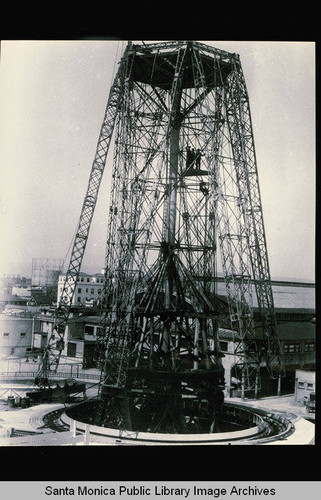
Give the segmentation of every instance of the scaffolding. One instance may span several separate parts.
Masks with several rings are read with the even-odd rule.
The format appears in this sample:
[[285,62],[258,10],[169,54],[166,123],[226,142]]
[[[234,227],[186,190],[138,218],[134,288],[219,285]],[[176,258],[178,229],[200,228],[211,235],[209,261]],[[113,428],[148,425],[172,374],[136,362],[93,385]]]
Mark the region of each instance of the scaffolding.
[[32,286],[40,286],[44,287],[57,285],[59,275],[62,271],[64,262],[62,259],[44,258],[32,258]]

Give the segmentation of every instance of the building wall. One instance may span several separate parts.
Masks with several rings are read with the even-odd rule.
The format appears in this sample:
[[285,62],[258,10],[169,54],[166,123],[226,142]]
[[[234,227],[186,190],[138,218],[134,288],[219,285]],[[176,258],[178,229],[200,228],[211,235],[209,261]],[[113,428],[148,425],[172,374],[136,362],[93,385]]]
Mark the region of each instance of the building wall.
[[[295,390],[294,375],[297,370],[305,367],[310,368],[315,364],[316,353],[315,350],[315,340],[311,338],[309,332],[306,339],[292,338],[284,339],[280,340],[281,348],[283,355],[283,362],[287,377],[287,381],[282,381],[282,387],[286,388],[290,388],[293,394]],[[226,394],[231,395],[232,388],[236,387],[237,379],[233,379],[233,367],[240,361],[234,353],[235,347],[232,339],[226,335],[220,338],[220,346],[224,356],[222,362],[225,372]],[[304,373],[310,373],[303,370],[301,371]],[[289,389],[286,390],[287,393]]]
[[84,341],[70,338],[66,343],[66,346],[64,351],[63,352],[64,355],[68,357],[74,358],[78,358],[82,361],[83,360],[84,348]]
[[[100,274],[92,275],[88,275],[84,273],[80,273],[79,277],[78,277],[73,298],[72,305],[77,306],[87,306],[89,307],[100,300],[102,292],[104,281],[104,275]],[[57,302],[59,303],[63,290],[64,282],[65,284],[66,275],[60,275],[59,277],[57,295]]]
[[84,317],[81,319],[77,319],[69,330],[69,334],[65,349],[63,353],[69,357],[80,358],[83,363],[83,368],[90,368],[96,366],[95,357],[95,348],[97,340],[97,334],[100,328],[99,322],[99,318],[97,318],[98,323],[94,320]]
[[295,388],[295,401],[299,403],[303,404],[305,399],[309,398],[310,394],[315,392],[316,386],[316,380],[315,371],[297,370],[296,369]]
[[299,367],[304,367],[304,365],[310,365],[315,364],[315,340],[308,340],[289,339],[281,341],[281,345],[285,367],[287,365],[296,365]]
[[22,297],[31,297],[31,288],[29,287],[23,287],[18,285],[12,287],[12,295]]
[[[94,359],[94,352],[97,339],[97,333],[100,327],[101,329],[99,318],[94,318],[94,320],[85,317],[80,317],[76,315],[72,316],[66,328],[65,342],[65,346],[62,352],[61,364],[64,362],[63,358],[67,358],[70,361],[83,363],[84,367],[90,368],[91,367],[96,366]],[[53,333],[54,316],[52,315],[41,314],[36,321],[36,325],[33,346],[36,348],[45,347],[49,336]]]
[[33,319],[32,317],[8,317],[4,315],[0,315],[0,350],[1,356],[10,355],[21,356],[25,356],[28,348],[29,350],[32,345]]
[[[75,320],[77,319],[71,317],[66,328],[65,337],[65,346],[62,352],[62,356],[73,357],[83,357],[83,347],[82,347],[84,336],[84,324]],[[38,316],[35,329],[33,343],[33,347],[38,348],[46,347],[49,337],[54,333],[53,326],[55,319],[53,315],[42,314]],[[57,340],[59,340],[59,336],[55,334]]]
[[93,321],[89,319],[85,319],[84,326],[84,330],[85,338],[84,336],[85,341],[96,341],[99,332],[102,332],[102,328],[100,324],[99,323],[99,319],[97,318],[98,319],[98,323],[94,322]]
[[33,341],[33,347],[37,349],[39,349],[44,348],[47,344],[49,335],[53,334],[52,333],[53,320],[51,318],[47,317],[47,319],[44,314],[43,317],[39,319],[39,317],[35,322],[35,327]]

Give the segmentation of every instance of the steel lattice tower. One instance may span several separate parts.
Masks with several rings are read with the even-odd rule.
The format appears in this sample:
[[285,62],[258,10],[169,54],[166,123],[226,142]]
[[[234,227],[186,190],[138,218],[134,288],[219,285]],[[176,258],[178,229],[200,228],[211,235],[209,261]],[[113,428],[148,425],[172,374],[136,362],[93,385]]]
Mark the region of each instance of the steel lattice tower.
[[[96,424],[138,430],[166,432],[209,432],[217,427],[223,399],[224,372],[218,338],[218,323],[227,306],[217,296],[215,284],[217,245],[220,251],[228,298],[228,310],[233,331],[237,332],[235,356],[242,378],[243,397],[248,391],[258,392],[261,369],[267,367],[271,375],[281,374],[281,360],[274,309],[248,95],[239,56],[196,42],[174,42],[134,45],[129,42],[122,58],[111,89],[103,122],[56,322],[56,339],[49,345],[39,377],[43,377],[58,361],[64,345],[64,333],[111,140],[115,140],[105,266],[106,280],[102,303],[103,359]],[[254,325],[252,301],[253,286],[256,293],[263,329],[258,337]]]
[[[279,365],[279,349],[270,280],[248,96],[239,57],[195,42],[173,42],[130,47],[121,62],[118,75],[120,97],[116,122],[115,149],[106,259],[105,318],[106,348],[96,423],[138,429],[189,432],[202,427],[200,420],[214,422],[208,415],[219,414],[222,402],[223,372],[217,332],[219,317],[224,307],[217,297],[215,288],[217,232],[228,293],[229,309],[233,329],[239,333],[236,354],[242,374],[244,391],[259,387],[261,366]],[[258,342],[255,335],[252,306],[252,286],[254,282],[263,324],[263,341]],[[202,410],[205,398],[208,414]]]

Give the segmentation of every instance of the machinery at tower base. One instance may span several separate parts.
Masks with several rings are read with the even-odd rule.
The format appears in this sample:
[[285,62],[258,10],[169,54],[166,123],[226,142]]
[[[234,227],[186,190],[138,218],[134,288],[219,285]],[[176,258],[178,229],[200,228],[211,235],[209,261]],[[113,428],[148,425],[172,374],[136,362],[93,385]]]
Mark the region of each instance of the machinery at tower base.
[[[44,379],[49,371],[56,368],[65,342],[65,331],[77,278],[85,249],[110,144],[114,137],[114,154],[105,263],[105,282],[101,306],[101,324],[103,333],[100,339],[101,378],[95,423],[100,426],[156,432],[181,433],[215,432],[219,426],[223,400],[224,374],[217,327],[228,315],[233,330],[237,332],[235,353],[242,384],[242,394],[259,395],[261,370],[268,370],[271,377],[281,377],[282,367],[274,310],[248,96],[239,56],[196,42],[174,42],[136,45],[128,43],[111,88],[60,304],[58,308],[54,334],[49,342],[38,379]],[[217,263],[217,246],[220,251],[228,298],[227,303],[218,296],[216,287]],[[253,284],[262,320],[259,335],[254,326],[252,299]]]

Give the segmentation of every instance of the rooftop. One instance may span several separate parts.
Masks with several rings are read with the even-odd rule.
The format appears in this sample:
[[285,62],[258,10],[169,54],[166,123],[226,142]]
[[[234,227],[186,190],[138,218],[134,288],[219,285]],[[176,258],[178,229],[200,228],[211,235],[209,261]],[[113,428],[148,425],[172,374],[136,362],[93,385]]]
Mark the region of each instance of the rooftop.
[[[280,340],[290,339],[293,340],[315,340],[315,325],[309,321],[299,322],[292,321],[290,322],[278,323],[277,328],[278,336]],[[238,333],[231,330],[219,328],[219,340],[232,340],[240,338]],[[260,333],[257,332],[256,336],[260,339]]]
[[0,294],[0,302],[24,302],[24,303],[28,301],[28,297],[21,297],[17,295],[14,295],[10,293],[3,292],[1,293]]
[[[275,309],[308,310],[315,310],[315,285],[308,283],[307,284],[288,282],[272,282],[272,289]],[[223,280],[217,283],[218,294],[226,296],[226,288]],[[258,307],[256,296],[253,289],[253,306],[254,308]]]

